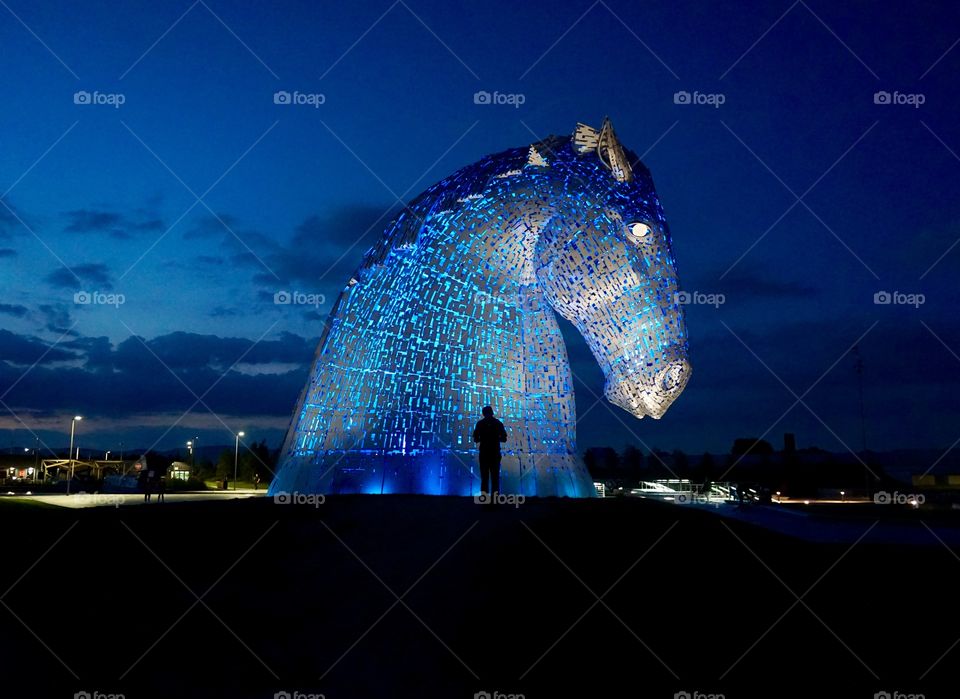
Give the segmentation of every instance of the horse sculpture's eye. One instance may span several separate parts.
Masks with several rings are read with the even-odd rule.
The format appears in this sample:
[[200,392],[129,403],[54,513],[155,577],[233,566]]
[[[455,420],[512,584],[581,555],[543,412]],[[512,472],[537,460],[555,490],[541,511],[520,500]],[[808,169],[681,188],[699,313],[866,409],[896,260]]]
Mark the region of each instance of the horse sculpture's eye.
[[643,241],[650,235],[650,228],[645,223],[637,222],[628,225],[627,229],[631,238],[636,241]]

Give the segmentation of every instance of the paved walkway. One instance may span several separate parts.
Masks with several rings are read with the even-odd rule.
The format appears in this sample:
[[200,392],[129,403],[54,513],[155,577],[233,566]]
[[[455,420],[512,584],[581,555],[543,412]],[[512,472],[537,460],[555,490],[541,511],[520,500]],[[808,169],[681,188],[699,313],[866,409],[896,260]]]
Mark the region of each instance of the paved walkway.
[[[102,493],[96,494],[76,493],[71,495],[61,494],[49,494],[2,496],[24,502],[34,502],[74,509],[109,506],[117,507],[150,504],[157,505],[155,493],[151,503],[145,503],[143,493],[121,494],[112,494]],[[224,491],[172,492],[165,493],[165,502],[193,502],[230,499],[242,499],[266,496],[266,489],[254,490],[250,488]]]

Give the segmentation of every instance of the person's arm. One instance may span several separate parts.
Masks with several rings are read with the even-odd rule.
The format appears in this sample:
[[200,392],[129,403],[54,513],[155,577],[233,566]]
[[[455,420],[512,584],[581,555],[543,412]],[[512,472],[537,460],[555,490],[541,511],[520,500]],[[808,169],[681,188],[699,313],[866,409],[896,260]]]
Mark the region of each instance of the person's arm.
[[473,441],[476,443],[480,441],[480,438],[478,433],[479,427],[479,423],[475,428],[473,434]]
[[500,422],[499,425],[500,438],[500,442],[505,443],[507,440],[507,435],[504,426],[502,422]]

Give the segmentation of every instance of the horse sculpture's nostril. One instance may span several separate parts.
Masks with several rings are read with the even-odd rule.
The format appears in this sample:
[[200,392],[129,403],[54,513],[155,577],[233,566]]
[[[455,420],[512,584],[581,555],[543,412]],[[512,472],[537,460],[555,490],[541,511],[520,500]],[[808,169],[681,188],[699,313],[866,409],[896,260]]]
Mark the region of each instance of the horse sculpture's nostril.
[[666,393],[672,393],[682,389],[685,386],[691,371],[690,364],[684,360],[672,364],[662,371],[658,376],[657,384],[659,389]]
[[630,377],[622,377],[608,382],[605,391],[606,397],[614,404],[626,410],[636,417],[641,418],[648,416],[658,419],[664,415],[667,410],[684,389],[692,373],[692,368],[687,360],[681,359],[671,363],[653,377],[648,376],[645,381],[640,374]]

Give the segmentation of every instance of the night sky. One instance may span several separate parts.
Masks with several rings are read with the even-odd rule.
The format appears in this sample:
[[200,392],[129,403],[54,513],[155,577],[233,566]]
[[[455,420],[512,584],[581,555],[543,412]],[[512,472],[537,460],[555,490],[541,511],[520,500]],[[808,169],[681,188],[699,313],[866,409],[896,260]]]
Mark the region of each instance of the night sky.
[[[662,421],[640,420],[602,400],[602,374],[572,326],[563,322],[576,377],[579,448],[606,444],[726,452],[737,436],[797,434],[799,444],[841,451],[861,449],[855,344],[863,361],[868,446],[875,449],[952,446],[960,435],[960,325],[957,321],[960,223],[959,10],[927,2],[632,3],[403,2],[32,2],[0,1],[0,428],[0,448],[67,445],[70,415],[81,414],[80,447],[177,447],[198,434],[205,444],[228,444],[235,430],[279,446],[332,301],[402,202],[480,157],[611,118],[620,138],[650,168],[670,224],[682,287],[706,303],[687,306],[693,379]],[[276,305],[278,290],[326,296],[318,305]],[[510,96],[507,104],[475,104],[478,90]],[[76,303],[78,291],[123,304]],[[301,104],[274,103],[280,91],[297,96]],[[900,292],[889,305],[873,302],[883,292]]]

